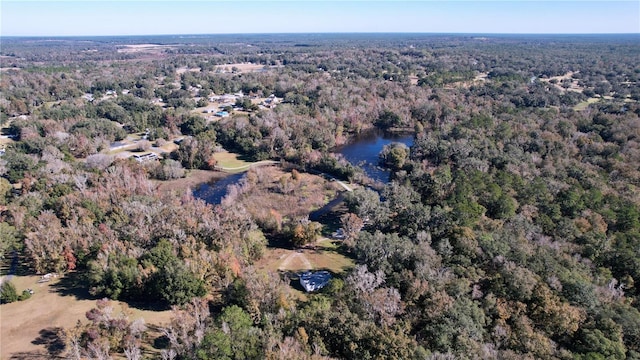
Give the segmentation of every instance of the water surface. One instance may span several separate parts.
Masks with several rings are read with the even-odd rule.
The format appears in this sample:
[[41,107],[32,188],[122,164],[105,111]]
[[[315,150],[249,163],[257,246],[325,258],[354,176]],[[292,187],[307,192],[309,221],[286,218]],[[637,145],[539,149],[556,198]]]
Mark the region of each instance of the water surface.
[[389,181],[390,171],[379,166],[379,154],[385,145],[395,142],[403,143],[409,147],[413,146],[414,134],[407,134],[385,133],[381,131],[370,131],[354,139],[348,144],[335,149],[334,152],[342,154],[352,165],[360,166],[370,178],[378,182],[386,183]]
[[227,188],[229,185],[236,184],[246,173],[239,173],[237,174],[231,174],[226,177],[211,183],[204,183],[199,185],[193,192],[194,197],[202,199],[210,204],[220,204],[222,199],[227,193]]

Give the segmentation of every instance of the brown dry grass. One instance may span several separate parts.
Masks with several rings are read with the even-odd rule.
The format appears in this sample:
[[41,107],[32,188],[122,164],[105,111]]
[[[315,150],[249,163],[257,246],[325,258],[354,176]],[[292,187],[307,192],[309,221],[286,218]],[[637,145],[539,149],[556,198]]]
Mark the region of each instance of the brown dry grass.
[[15,142],[16,141],[7,137],[0,137],[0,144],[3,145],[10,144]]
[[[259,223],[272,221],[276,216],[285,219],[308,215],[313,210],[320,208],[335,197],[338,191],[343,191],[335,182],[329,182],[320,176],[299,172],[297,180],[293,178],[291,173],[278,167],[262,167],[251,170],[247,176],[251,187],[237,201],[241,202]],[[296,250],[272,247],[267,249],[262,259],[257,262],[257,267],[273,271],[297,271],[315,269],[327,269],[335,273],[340,273],[353,266],[353,260],[339,253],[328,238],[319,238],[315,244],[311,244],[308,248]]]
[[[63,279],[57,279],[44,283],[38,283],[40,276],[16,276],[11,280],[19,293],[28,288],[34,289],[35,293],[30,299],[18,302],[0,305],[0,358],[5,359],[16,357],[35,359],[41,358],[46,359],[52,357],[47,350],[47,339],[43,339],[43,331],[64,328],[68,329],[74,327],[79,319],[83,324],[87,322],[85,315],[87,311],[95,307],[96,301],[92,299],[80,289],[69,289],[61,290],[59,286]],[[111,303],[114,309],[114,314],[127,313],[131,320],[142,317],[148,325],[161,325],[166,324],[171,320],[171,311],[152,311],[129,308],[125,303],[115,301]]]
[[275,212],[284,218],[291,218],[308,215],[312,211],[321,207],[336,196],[338,185],[327,181],[319,176],[300,172],[297,180],[293,178],[291,173],[280,168],[271,166],[267,166],[253,169],[246,175],[251,188],[238,199],[247,209],[256,220],[261,221],[273,218]]
[[336,251],[336,249],[330,249],[322,247],[322,242],[331,241],[325,238],[321,238],[319,242],[314,246],[305,249],[297,250],[278,248],[268,248],[262,258],[256,263],[256,267],[270,271],[291,271],[295,272],[309,270],[325,269],[335,273],[341,273],[353,267],[355,262],[350,258]]

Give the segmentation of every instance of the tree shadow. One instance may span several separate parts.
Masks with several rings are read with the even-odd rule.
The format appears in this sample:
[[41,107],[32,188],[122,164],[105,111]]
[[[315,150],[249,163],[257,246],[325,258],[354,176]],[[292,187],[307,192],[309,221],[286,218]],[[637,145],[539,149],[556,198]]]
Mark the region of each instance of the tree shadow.
[[23,253],[16,250],[12,250],[10,255],[6,254],[7,255],[0,263],[0,273],[4,275],[10,275],[23,276],[32,275],[33,271],[30,266],[25,257]]
[[166,311],[171,309],[171,305],[164,301],[149,301],[149,302],[129,300],[119,300],[127,304],[130,308],[134,308],[139,310],[154,311]]
[[56,292],[63,296],[74,296],[78,300],[96,300],[97,298],[89,293],[89,290],[86,283],[83,278],[81,273],[77,272],[71,272],[66,274],[62,277],[55,283],[51,285],[52,292]]
[[[45,353],[41,351],[32,351],[30,352],[21,352],[13,353],[9,359],[12,360],[37,360],[50,359],[53,357],[49,354]],[[62,358],[58,356],[54,357],[52,358]]]
[[[57,281],[51,285],[51,292],[55,292],[63,296],[73,296],[78,300],[97,300],[103,297],[93,295],[89,292],[88,285],[81,272],[71,272],[66,274]],[[141,310],[158,311],[164,311],[170,309],[170,305],[162,301],[146,301],[124,300],[120,300],[128,305],[129,307]],[[144,298],[143,294],[140,298]]]
[[65,347],[65,343],[60,335],[63,330],[61,327],[51,327],[40,330],[39,336],[30,343],[37,345],[43,345],[46,349],[51,358],[60,357],[64,353]]

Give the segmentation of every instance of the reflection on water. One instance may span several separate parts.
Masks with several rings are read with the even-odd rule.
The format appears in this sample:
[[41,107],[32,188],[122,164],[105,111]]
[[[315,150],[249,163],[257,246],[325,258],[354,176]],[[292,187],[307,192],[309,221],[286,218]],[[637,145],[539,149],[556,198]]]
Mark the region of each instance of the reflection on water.
[[211,183],[204,183],[199,185],[193,192],[194,197],[202,199],[210,204],[220,204],[222,199],[227,193],[227,188],[229,185],[236,184],[244,175],[244,173],[239,173],[230,175],[224,178]]
[[386,183],[389,181],[390,171],[382,168],[378,165],[378,158],[379,154],[385,145],[395,142],[403,143],[409,147],[413,146],[413,134],[387,134],[380,131],[371,131],[358,137],[348,144],[333,150],[343,155],[351,164],[361,167],[369,177],[376,181]]

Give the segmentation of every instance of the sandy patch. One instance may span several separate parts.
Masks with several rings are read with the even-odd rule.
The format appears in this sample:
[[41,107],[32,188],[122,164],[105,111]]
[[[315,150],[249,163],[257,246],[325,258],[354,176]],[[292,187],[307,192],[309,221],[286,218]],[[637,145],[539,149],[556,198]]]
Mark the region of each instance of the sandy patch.
[[314,268],[311,263],[303,253],[291,252],[282,262],[278,267],[278,270],[284,271],[285,270],[299,271],[302,270],[310,270]]

